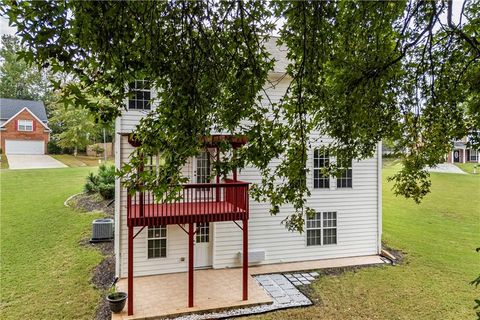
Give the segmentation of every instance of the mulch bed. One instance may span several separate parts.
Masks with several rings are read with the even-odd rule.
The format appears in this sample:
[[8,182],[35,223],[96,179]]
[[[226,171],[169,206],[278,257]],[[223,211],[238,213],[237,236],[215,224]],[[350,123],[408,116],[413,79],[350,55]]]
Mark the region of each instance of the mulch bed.
[[90,243],[89,239],[84,239],[80,241],[80,245],[100,251],[105,258],[93,269],[91,281],[97,289],[101,290],[101,297],[99,300],[94,319],[97,320],[107,320],[111,319],[111,314],[108,303],[105,298],[107,292],[115,278],[115,259],[113,253],[114,246],[113,241],[107,242]]
[[68,201],[68,205],[80,211],[89,212],[95,211],[99,211],[103,212],[107,215],[113,217],[114,213],[114,202],[111,200],[106,200],[97,194],[80,193]]
[[[114,246],[113,241],[90,243],[89,239],[84,239],[80,241],[80,245],[100,251],[104,258],[93,270],[91,281],[97,289],[101,291],[101,296],[99,300],[94,319],[97,320],[107,320],[111,319],[111,314],[108,303],[105,298],[106,294],[112,283],[115,277],[115,269]],[[111,200],[105,200],[96,194],[90,194],[82,193],[69,200],[68,205],[81,212],[102,212],[106,215],[104,216],[113,218],[114,214],[114,202]]]

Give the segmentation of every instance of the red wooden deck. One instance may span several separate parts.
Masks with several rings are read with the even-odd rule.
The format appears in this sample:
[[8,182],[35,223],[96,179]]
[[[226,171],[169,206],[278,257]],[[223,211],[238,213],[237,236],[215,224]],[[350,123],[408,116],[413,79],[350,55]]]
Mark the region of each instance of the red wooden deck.
[[162,203],[156,204],[143,204],[143,211],[141,205],[132,205],[129,217],[130,223],[134,226],[154,226],[174,224],[200,223],[226,221],[243,220],[244,216],[247,212],[247,210],[227,201],[214,201],[202,202],[197,202]]

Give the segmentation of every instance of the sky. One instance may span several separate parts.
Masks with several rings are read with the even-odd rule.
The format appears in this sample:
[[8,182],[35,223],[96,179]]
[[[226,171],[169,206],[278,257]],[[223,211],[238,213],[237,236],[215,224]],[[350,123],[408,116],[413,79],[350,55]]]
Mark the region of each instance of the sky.
[[17,28],[9,27],[8,23],[8,19],[2,16],[0,16],[0,35],[2,35],[2,36],[6,34],[11,35],[15,34]]

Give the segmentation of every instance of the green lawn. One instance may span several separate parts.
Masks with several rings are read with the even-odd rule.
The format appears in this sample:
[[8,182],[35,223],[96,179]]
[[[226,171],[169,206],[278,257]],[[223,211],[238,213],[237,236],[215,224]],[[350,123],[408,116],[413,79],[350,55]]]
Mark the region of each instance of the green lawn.
[[[407,253],[404,265],[369,268],[354,272],[348,272],[338,276],[323,276],[311,286],[312,297],[317,301],[313,307],[286,310],[258,316],[257,319],[440,319],[474,319],[474,299],[480,297],[480,288],[476,289],[469,284],[480,271],[480,254],[475,253],[475,248],[480,246],[480,176],[451,174],[432,174],[432,192],[420,206],[402,198],[397,198],[391,193],[391,183],[384,183],[383,190],[384,194],[383,237],[389,246],[403,250]],[[384,169],[384,177],[392,174],[398,167],[390,166]]]
[[480,164],[476,163],[455,163],[455,165],[464,171],[468,173],[473,174],[474,170],[474,167],[476,167],[476,173],[480,175]]
[[90,234],[92,220],[98,216],[75,212],[62,204],[68,196],[82,191],[83,183],[87,174],[95,168],[73,168],[38,170],[2,170],[0,179],[1,185],[1,214],[0,218],[1,234],[1,308],[0,319],[92,319],[100,294],[90,282],[92,268],[102,260],[101,254],[95,250],[85,248],[79,245],[79,241]]
[[[93,157],[89,156],[79,155],[76,158],[72,155],[64,154],[60,154],[62,155],[50,155],[54,158],[61,162],[70,167],[80,167],[93,166],[97,166],[101,163],[99,163],[99,158],[97,157]],[[113,159],[108,159],[107,163],[109,164],[113,164]],[[103,158],[101,158],[102,163],[103,162]]]

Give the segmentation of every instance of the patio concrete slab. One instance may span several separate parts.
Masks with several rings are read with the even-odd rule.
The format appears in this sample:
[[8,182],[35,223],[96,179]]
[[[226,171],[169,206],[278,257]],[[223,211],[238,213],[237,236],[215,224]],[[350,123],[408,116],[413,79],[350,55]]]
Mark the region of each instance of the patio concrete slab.
[[[178,273],[134,278],[134,316],[127,316],[127,305],[120,314],[112,314],[112,320],[137,319],[154,319],[168,316],[171,317],[200,312],[211,312],[234,308],[248,307],[273,303],[272,299],[253,277],[249,277],[249,301],[242,301],[242,268],[235,269],[201,270],[195,270],[195,284],[194,307],[188,309],[188,273]],[[121,279],[118,284],[119,290],[127,292],[127,279]]]
[[453,164],[449,163],[442,163],[444,164],[439,164],[435,167],[431,167],[427,169],[429,172],[442,173],[449,173],[464,174],[468,174]]
[[296,278],[302,277],[301,271],[305,271],[329,268],[333,268],[366,265],[385,264],[385,261],[378,255],[370,255],[372,256],[367,256],[344,258],[328,259],[297,262],[273,264],[250,267],[249,270],[250,274],[255,275],[274,273],[279,273],[296,272],[292,275]]
[[9,164],[9,168],[14,170],[19,169],[33,169],[54,168],[63,168],[68,166],[48,155],[7,155],[8,162]]

